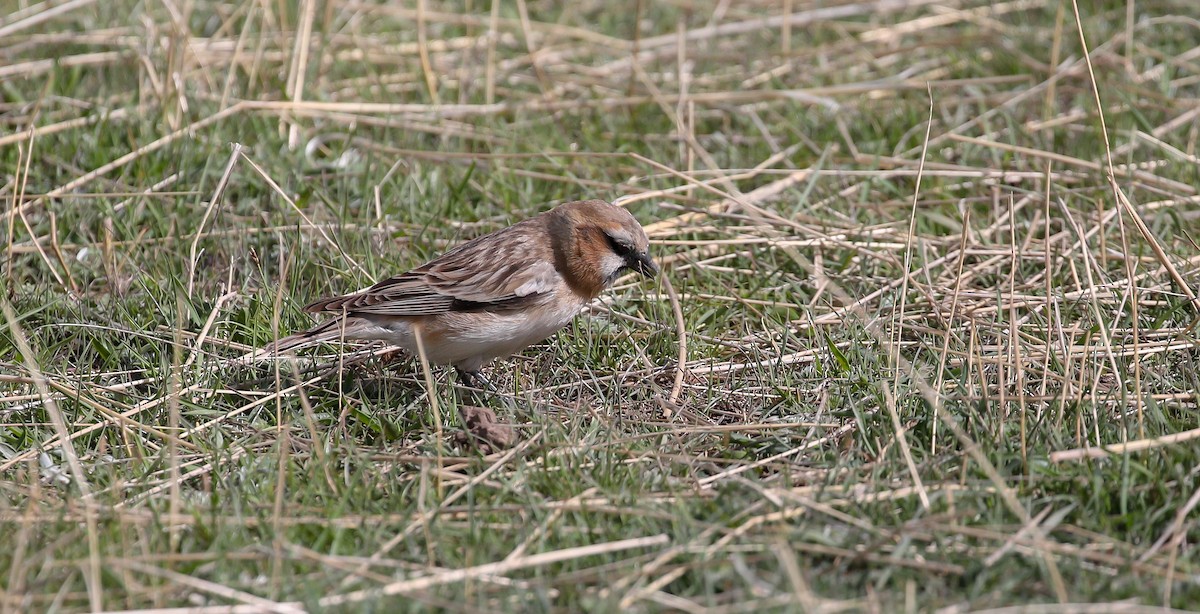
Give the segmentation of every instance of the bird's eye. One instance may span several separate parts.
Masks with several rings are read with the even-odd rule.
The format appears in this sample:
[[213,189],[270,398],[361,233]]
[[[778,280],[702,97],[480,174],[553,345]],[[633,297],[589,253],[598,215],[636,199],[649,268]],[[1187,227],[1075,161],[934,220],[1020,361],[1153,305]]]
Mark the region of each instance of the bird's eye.
[[618,255],[624,257],[634,253],[634,247],[629,241],[611,236],[606,233],[605,236],[611,249]]

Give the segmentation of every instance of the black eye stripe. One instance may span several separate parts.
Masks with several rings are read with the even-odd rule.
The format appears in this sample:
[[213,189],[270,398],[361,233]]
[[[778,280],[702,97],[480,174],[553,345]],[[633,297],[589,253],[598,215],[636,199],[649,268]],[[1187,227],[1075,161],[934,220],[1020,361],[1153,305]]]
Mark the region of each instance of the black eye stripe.
[[605,236],[611,249],[618,255],[625,256],[633,253],[634,249],[633,245],[625,241],[617,239],[605,233]]

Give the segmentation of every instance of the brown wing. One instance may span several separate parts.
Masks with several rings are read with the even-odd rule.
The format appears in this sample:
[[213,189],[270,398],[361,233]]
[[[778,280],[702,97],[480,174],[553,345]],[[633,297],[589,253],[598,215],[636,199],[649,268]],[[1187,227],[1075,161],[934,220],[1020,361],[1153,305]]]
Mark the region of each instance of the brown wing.
[[544,233],[530,232],[536,229],[523,223],[470,241],[411,271],[383,280],[363,292],[317,301],[305,307],[305,311],[314,312],[330,311],[369,315],[418,316],[460,311],[500,310],[523,307],[546,300],[550,292],[561,283],[561,278],[548,256],[551,252],[548,239]]

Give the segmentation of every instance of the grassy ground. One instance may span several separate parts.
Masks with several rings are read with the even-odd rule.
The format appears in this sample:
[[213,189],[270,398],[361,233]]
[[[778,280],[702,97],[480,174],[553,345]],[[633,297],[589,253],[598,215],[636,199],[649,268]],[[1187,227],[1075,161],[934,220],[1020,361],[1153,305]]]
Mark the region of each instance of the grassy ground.
[[[1191,1],[1081,2],[1050,0],[639,2],[490,2],[5,0],[0,30],[0,308],[0,605],[5,612],[195,607],[197,612],[329,610],[564,611],[972,611],[1040,603],[1040,613],[1200,606],[1196,366],[1200,103],[1200,30]],[[322,349],[280,366],[236,360],[252,348],[313,322],[299,306],[409,268],[453,244],[562,202],[584,197],[621,198],[646,225],[665,275],[653,284],[627,279],[559,336],[489,370],[518,408],[496,410],[517,428],[515,445],[489,454],[462,442],[453,374],[435,369],[430,391],[417,363],[384,348]]]

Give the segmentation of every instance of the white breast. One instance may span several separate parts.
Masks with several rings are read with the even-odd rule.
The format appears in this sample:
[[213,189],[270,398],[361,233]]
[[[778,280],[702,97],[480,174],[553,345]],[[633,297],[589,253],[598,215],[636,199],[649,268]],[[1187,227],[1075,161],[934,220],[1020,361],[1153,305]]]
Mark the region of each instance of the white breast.
[[[530,345],[545,340],[571,321],[585,305],[580,301],[556,301],[546,306],[504,313],[477,312],[455,312],[426,317],[422,323],[424,348],[427,359],[434,364],[451,364],[466,371],[476,371],[489,362],[518,352]],[[412,325],[406,321],[396,320],[384,323],[377,320],[370,328],[356,337],[382,340],[404,348],[415,356],[418,351]]]
[[573,303],[504,314],[487,313],[446,314],[440,318],[447,324],[446,333],[435,352],[444,359],[439,361],[453,364],[467,371],[477,370],[491,360],[504,357],[518,352],[530,345],[545,340],[571,321],[580,312],[581,304]]

